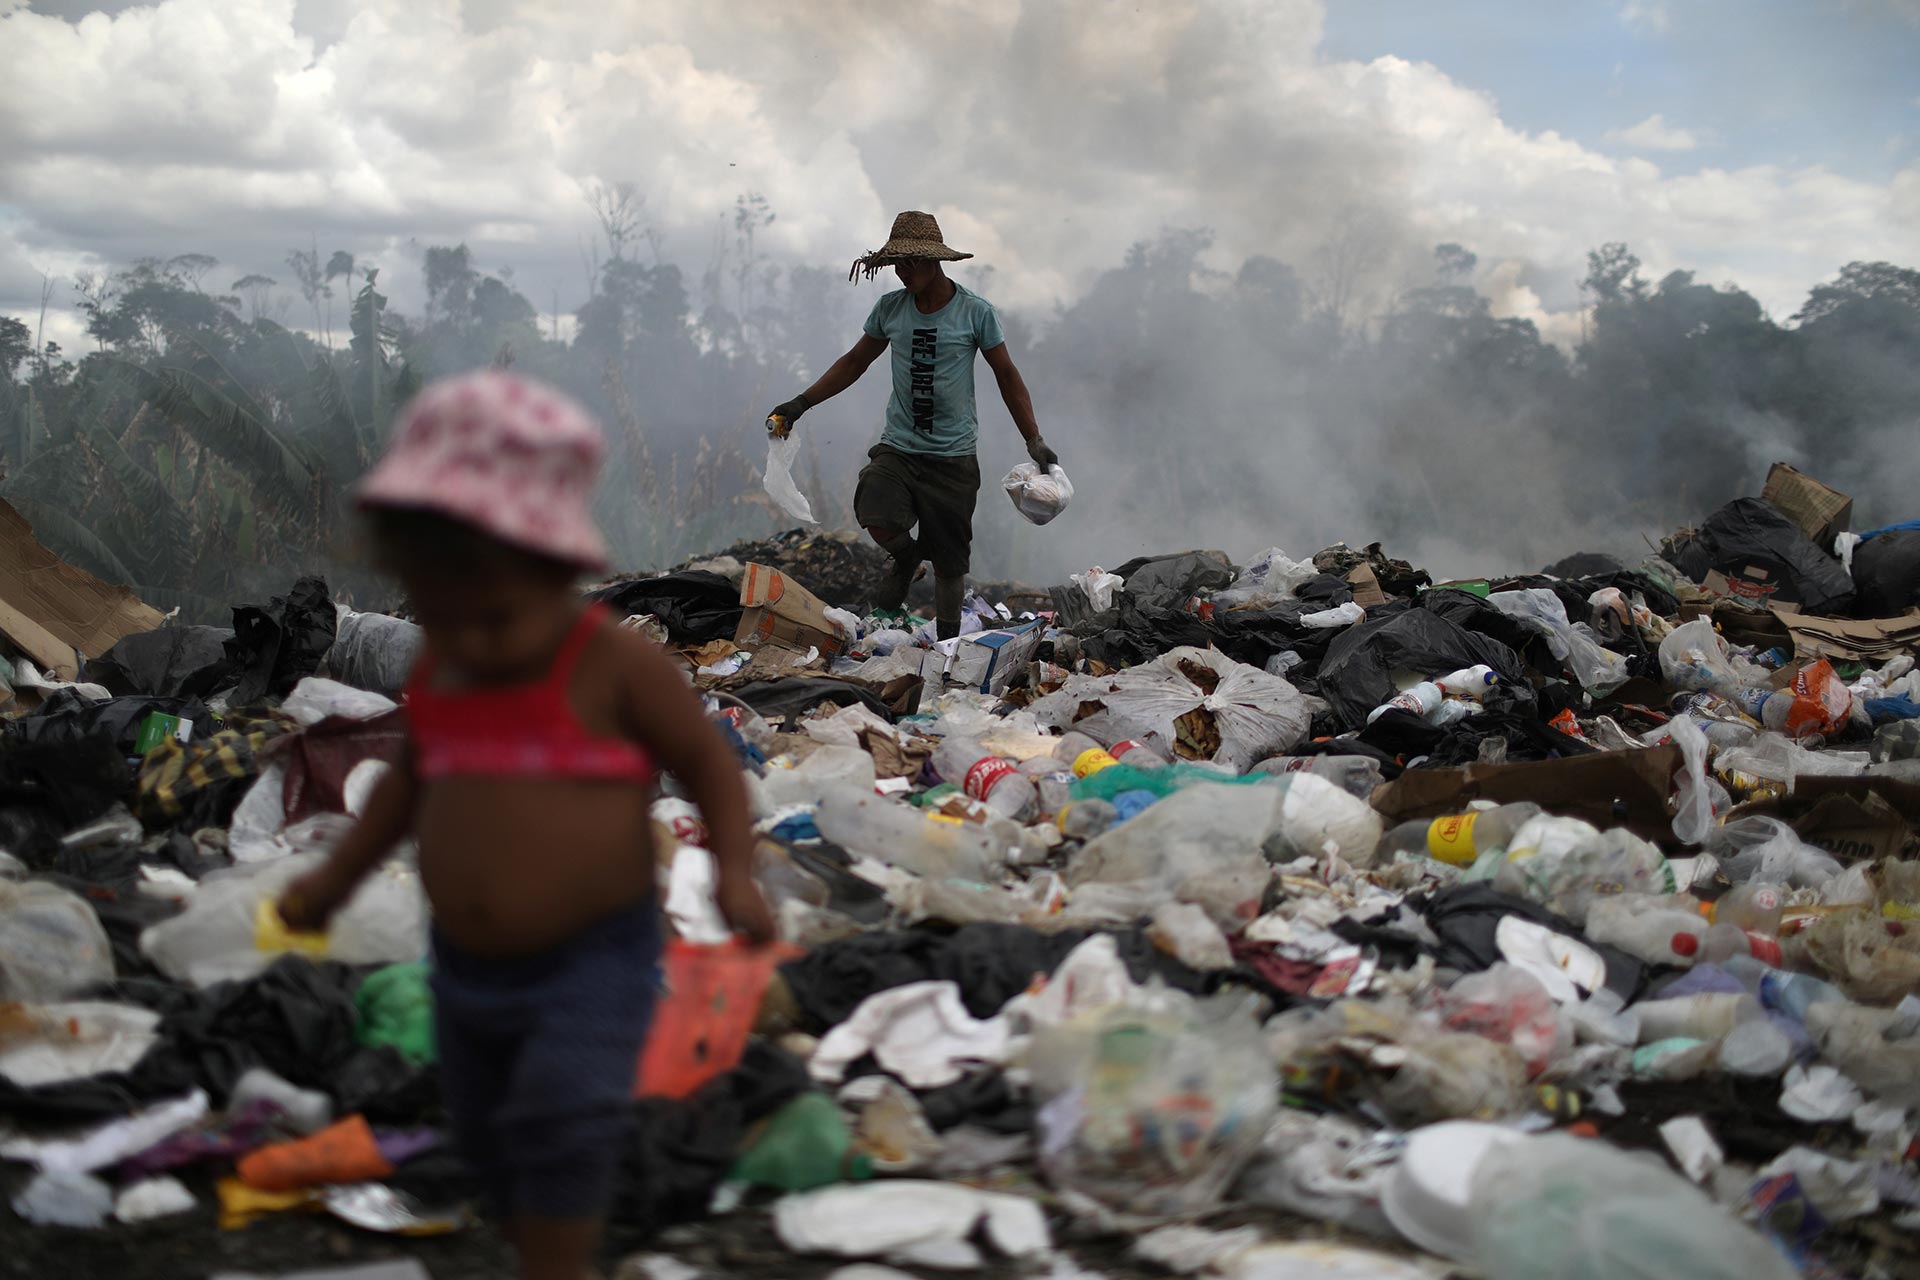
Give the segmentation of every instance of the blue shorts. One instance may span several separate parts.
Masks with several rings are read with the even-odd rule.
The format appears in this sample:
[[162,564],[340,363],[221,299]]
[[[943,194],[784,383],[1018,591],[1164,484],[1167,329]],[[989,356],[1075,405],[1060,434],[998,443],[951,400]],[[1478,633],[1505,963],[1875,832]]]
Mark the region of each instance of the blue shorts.
[[488,1210],[499,1216],[586,1218],[603,1216],[628,1136],[637,1064],[659,990],[660,931],[656,903],[650,899],[597,923],[551,950],[528,956],[500,958],[471,955],[434,930],[432,983],[443,1094],[461,1152],[480,1180]]

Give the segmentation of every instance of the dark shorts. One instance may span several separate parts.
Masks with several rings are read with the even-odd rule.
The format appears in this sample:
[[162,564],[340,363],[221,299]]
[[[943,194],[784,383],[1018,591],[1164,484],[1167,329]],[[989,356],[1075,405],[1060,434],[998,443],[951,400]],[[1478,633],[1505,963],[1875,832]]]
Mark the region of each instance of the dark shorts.
[[463,952],[435,931],[433,986],[443,1093],[460,1149],[480,1180],[490,1213],[580,1219],[604,1215],[628,1133],[638,1061],[659,988],[660,934],[656,904],[650,900],[607,919],[549,951],[525,957],[493,958]]
[[920,553],[941,577],[963,577],[970,567],[971,522],[980,484],[979,464],[975,455],[945,457],[904,453],[878,444],[869,451],[870,462],[861,470],[854,500],[856,520],[863,528],[882,528],[905,531],[918,524]]

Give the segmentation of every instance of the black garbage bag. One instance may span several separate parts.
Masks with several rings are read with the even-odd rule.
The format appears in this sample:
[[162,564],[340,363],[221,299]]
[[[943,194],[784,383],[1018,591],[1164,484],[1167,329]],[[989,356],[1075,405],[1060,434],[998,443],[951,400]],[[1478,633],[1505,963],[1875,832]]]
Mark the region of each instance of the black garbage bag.
[[284,698],[301,679],[314,675],[336,638],[337,614],[323,579],[311,576],[297,580],[287,595],[273,597],[266,606],[244,606],[233,609],[234,636],[226,649],[237,681],[232,706],[256,706],[268,698]]
[[804,1064],[765,1040],[753,1039],[735,1068],[713,1079],[688,1099],[644,1098],[635,1103],[631,1135],[619,1166],[610,1217],[627,1226],[661,1226],[705,1217],[715,1189],[738,1160],[751,1127],[812,1087]]
[[1527,899],[1501,893],[1484,881],[1452,886],[1425,897],[1409,898],[1408,904],[1423,915],[1441,943],[1433,952],[1438,965],[1468,973],[1483,971],[1504,959],[1496,938],[1500,919],[1514,915],[1562,934],[1596,950],[1607,964],[1605,985],[1631,1003],[1646,985],[1646,967],[1632,956],[1611,946],[1591,942],[1577,926]]
[[1126,580],[1122,591],[1142,604],[1177,607],[1200,590],[1218,590],[1228,586],[1239,576],[1232,562],[1220,551],[1194,550],[1169,555],[1137,558],[1112,571]]
[[884,700],[869,688],[851,681],[822,677],[796,676],[750,682],[729,686],[725,691],[747,705],[764,718],[796,720],[826,702],[841,707],[862,705],[890,722],[894,719],[894,713]]
[[192,721],[194,740],[211,733],[216,725],[212,712],[197,698],[142,696],[119,697],[100,702],[90,702],[69,687],[55,692],[37,711],[8,723],[5,736],[12,742],[35,744],[66,743],[97,737],[113,744],[123,756],[133,757],[141,723],[154,712]]
[[[1855,586],[1840,562],[1809,540],[1786,514],[1761,498],[1740,498],[1726,504],[1707,519],[1698,533],[1710,569],[1717,570],[1737,584],[1763,576],[1766,587],[1757,588],[1767,600],[1800,605],[1809,612],[1828,614],[1841,613],[1849,606]],[[1679,566],[1691,575],[1698,560],[1692,556]]]
[[198,692],[199,674],[225,665],[227,643],[236,634],[230,629],[206,626],[165,627],[124,637],[99,658],[89,660],[84,678],[101,685],[116,696],[180,696],[191,682]]
[[1143,600],[1123,590],[1114,608],[1095,616],[1077,632],[1082,637],[1081,650],[1085,656],[1114,667],[1137,665],[1159,656],[1172,648],[1187,645],[1205,648],[1213,644],[1218,634],[1210,625],[1184,609],[1185,596],[1172,606]]
[[54,842],[70,831],[97,818],[130,794],[134,780],[124,752],[105,734],[42,741],[0,740],[0,845],[35,867],[43,850],[50,857]]
[[719,574],[702,570],[686,570],[664,575],[611,584],[590,592],[587,599],[607,605],[622,616],[654,615],[667,627],[671,644],[694,645],[717,639],[733,639],[743,614],[738,586]]
[[1566,579],[1577,579],[1619,572],[1625,567],[1609,554],[1594,552],[1585,552],[1570,555],[1544,568],[1541,574]]
[[1524,681],[1524,665],[1514,650],[1492,637],[1467,628],[1428,608],[1408,608],[1381,618],[1372,618],[1339,634],[1329,646],[1318,670],[1318,690],[1348,727],[1364,726],[1368,713],[1396,695],[1395,673],[1405,671],[1435,676],[1485,663],[1511,684]]
[[[1512,650],[1524,663],[1549,671],[1558,671],[1559,661],[1553,658],[1547,640],[1541,633],[1520,620],[1504,613],[1479,595],[1456,588],[1436,588],[1423,593],[1418,599],[1417,606],[1439,615],[1467,630],[1490,638]],[[1569,616],[1584,621],[1583,612]]]
[[1882,618],[1895,616],[1920,605],[1920,530],[1895,530],[1882,533],[1860,545],[1854,553],[1852,575],[1857,594],[1854,604],[1855,612],[1860,617]]

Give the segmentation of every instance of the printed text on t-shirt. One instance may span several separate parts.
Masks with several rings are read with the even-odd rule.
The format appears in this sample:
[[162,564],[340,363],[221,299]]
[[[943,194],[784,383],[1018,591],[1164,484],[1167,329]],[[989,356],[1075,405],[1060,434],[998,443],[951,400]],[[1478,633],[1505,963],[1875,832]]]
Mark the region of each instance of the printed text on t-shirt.
[[911,375],[913,420],[916,431],[930,434],[934,431],[934,393],[933,384],[937,328],[917,328],[913,331]]

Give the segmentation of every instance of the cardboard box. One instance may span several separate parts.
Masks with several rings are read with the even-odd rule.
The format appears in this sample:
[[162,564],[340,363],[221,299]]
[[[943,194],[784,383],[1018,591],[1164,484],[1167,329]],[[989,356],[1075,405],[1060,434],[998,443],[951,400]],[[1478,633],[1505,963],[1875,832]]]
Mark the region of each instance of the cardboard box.
[[1831,552],[1835,538],[1851,524],[1852,499],[1785,463],[1774,463],[1770,470],[1761,496],[1792,519],[1807,537],[1823,550]]
[[1379,584],[1377,577],[1370,565],[1364,563],[1355,567],[1348,573],[1346,580],[1353,592],[1354,601],[1364,608],[1371,608],[1387,603],[1388,598]]
[[1920,843],[1909,815],[1920,815],[1920,784],[1885,778],[1808,776],[1799,778],[1791,794],[1761,798],[1742,804],[1726,816],[1729,822],[1751,815],[1772,816],[1788,823],[1800,838],[1847,863],[1904,857],[1908,848]]
[[1371,803],[1391,822],[1463,812],[1471,800],[1482,799],[1500,803],[1534,800],[1550,813],[1583,819],[1603,829],[1625,825],[1638,836],[1664,846],[1676,846],[1667,805],[1672,779],[1683,761],[1678,746],[1667,744],[1640,750],[1606,752],[1537,762],[1410,770],[1375,791]]
[[193,729],[193,721],[159,712],[151,712],[140,724],[135,743],[135,754],[143,757],[169,738],[184,744],[190,740]]
[[947,667],[948,679],[983,693],[995,693],[1005,688],[1013,673],[1032,658],[1042,637],[1042,622],[1036,620],[1016,627],[989,631],[959,638],[955,643],[953,656]]
[[65,681],[77,677],[76,651],[83,657],[98,657],[125,635],[156,629],[165,621],[162,614],[138,599],[128,588],[109,584],[62,560],[35,539],[29,522],[12,506],[0,500],[0,631],[31,659]]
[[1877,662],[1899,654],[1920,651],[1920,608],[1894,618],[1868,620],[1833,618],[1801,613],[1789,606],[1775,605],[1772,611],[1791,636],[1796,658],[1820,658]]
[[847,644],[827,616],[828,606],[787,575],[761,564],[748,564],[743,574],[740,600],[744,611],[734,642],[744,649],[756,649],[772,644],[803,655],[810,649],[818,649],[822,657],[829,661],[839,656]]

